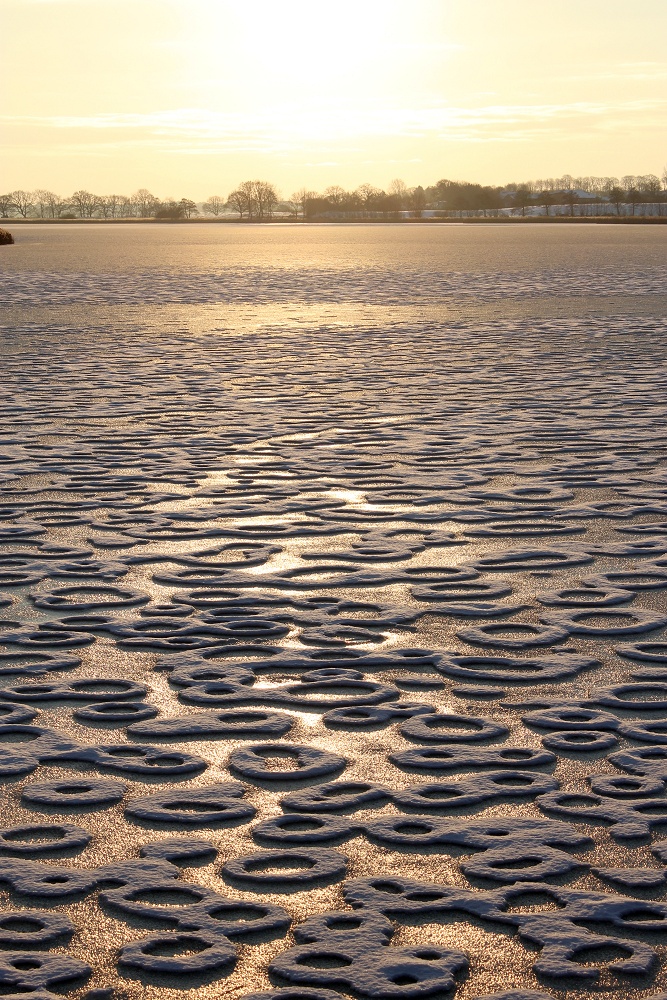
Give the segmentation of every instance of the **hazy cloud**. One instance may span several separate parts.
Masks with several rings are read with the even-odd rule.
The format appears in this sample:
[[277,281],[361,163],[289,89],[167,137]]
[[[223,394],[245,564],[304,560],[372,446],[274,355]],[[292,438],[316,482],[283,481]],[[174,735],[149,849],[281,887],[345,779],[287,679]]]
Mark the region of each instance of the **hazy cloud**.
[[491,104],[477,108],[444,106],[425,108],[322,108],[310,111],[299,108],[274,109],[264,114],[222,113],[199,108],[187,108],[141,113],[112,113],[78,116],[0,116],[4,123],[51,130],[97,133],[114,133],[116,142],[148,142],[195,154],[226,149],[288,150],[294,147],[374,137],[426,137],[479,142],[522,141],[545,134],[569,134],[580,129],[600,129],[639,126],[654,118],[658,124],[667,106],[667,98],[654,98],[615,103],[577,102],[566,104],[503,105]]

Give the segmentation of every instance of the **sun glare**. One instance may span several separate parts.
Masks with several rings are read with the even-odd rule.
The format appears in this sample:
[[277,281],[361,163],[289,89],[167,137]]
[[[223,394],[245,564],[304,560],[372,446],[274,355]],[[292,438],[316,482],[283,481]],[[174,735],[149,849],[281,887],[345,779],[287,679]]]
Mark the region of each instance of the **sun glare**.
[[215,29],[207,33],[203,42],[206,51],[205,70],[201,60],[201,41],[197,53],[197,73],[206,72],[208,84],[212,73],[222,83],[232,74],[243,92],[236,95],[247,104],[316,106],[325,110],[334,106],[362,104],[401,88],[401,79],[415,60],[415,53],[406,37],[405,16],[399,17],[397,0],[359,2],[323,0],[315,4],[306,0],[293,0],[278,4],[261,0],[247,0],[223,9],[215,3],[207,4]]
[[366,182],[381,186],[398,177],[412,187],[446,176],[496,184],[498,178],[557,176],[573,171],[572,148],[577,150],[578,173],[597,175],[601,169],[619,176],[636,173],[640,160],[659,173],[664,167],[665,69],[662,39],[666,0],[638,0],[642,11],[633,15],[642,51],[629,50],[624,19],[608,15],[609,0],[562,0],[571,15],[555,16],[549,7],[520,0],[261,0],[0,0],[0,36],[12,40],[4,48],[1,119],[3,189],[93,187],[108,191],[145,185],[163,193],[195,188],[201,198],[248,177],[270,178],[283,193],[305,186],[317,190]]

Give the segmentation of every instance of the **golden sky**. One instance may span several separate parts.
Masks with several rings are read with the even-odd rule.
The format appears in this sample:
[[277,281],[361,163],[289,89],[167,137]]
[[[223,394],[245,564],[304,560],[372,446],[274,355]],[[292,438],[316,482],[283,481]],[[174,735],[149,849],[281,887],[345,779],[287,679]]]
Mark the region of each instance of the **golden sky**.
[[320,190],[334,183],[353,188],[366,181],[384,187],[396,177],[411,185],[432,183],[443,177],[493,183],[561,175],[661,173],[667,161],[667,0],[324,0],[0,0],[0,37],[2,41],[0,189],[47,187],[65,196],[81,186],[99,194],[128,193],[145,186],[161,197],[226,195],[240,180],[257,177],[273,181],[285,197],[302,186]]

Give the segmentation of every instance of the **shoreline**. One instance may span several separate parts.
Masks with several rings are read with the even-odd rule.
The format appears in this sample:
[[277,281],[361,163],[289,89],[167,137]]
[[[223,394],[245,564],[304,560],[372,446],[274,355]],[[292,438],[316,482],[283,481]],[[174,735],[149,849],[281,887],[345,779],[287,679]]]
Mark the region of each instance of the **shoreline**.
[[386,219],[297,220],[284,218],[276,219],[251,220],[208,218],[196,218],[177,220],[157,220],[153,218],[92,219],[51,219],[41,218],[0,220],[3,224],[7,222],[10,226],[37,225],[134,225],[141,224],[170,225],[279,225],[332,226],[437,225],[667,225],[667,215],[663,216],[625,217],[602,216],[576,217],[565,216],[561,217],[444,218]]

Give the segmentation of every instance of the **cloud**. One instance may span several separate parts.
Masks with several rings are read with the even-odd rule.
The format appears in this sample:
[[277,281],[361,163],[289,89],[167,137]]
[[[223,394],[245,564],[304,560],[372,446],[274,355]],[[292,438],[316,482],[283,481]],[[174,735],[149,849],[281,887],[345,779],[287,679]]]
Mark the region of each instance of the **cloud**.
[[573,82],[642,82],[650,83],[667,79],[667,66],[666,62],[648,61],[641,62],[628,62],[616,64],[613,68],[558,77],[558,79]]
[[667,107],[667,98],[657,97],[613,103],[579,102],[556,104],[490,104],[478,107],[435,106],[422,108],[386,107],[320,107],[309,109],[290,107],[277,108],[261,113],[220,112],[199,108],[184,108],[143,113],[111,113],[77,116],[0,116],[3,124],[70,134],[72,141],[80,143],[86,131],[88,144],[111,143],[124,146],[150,145],[188,155],[228,151],[285,152],[297,147],[359,141],[363,139],[421,138],[486,143],[527,141],[547,136],[566,137],[582,131],[643,128],[654,121],[659,124]]

